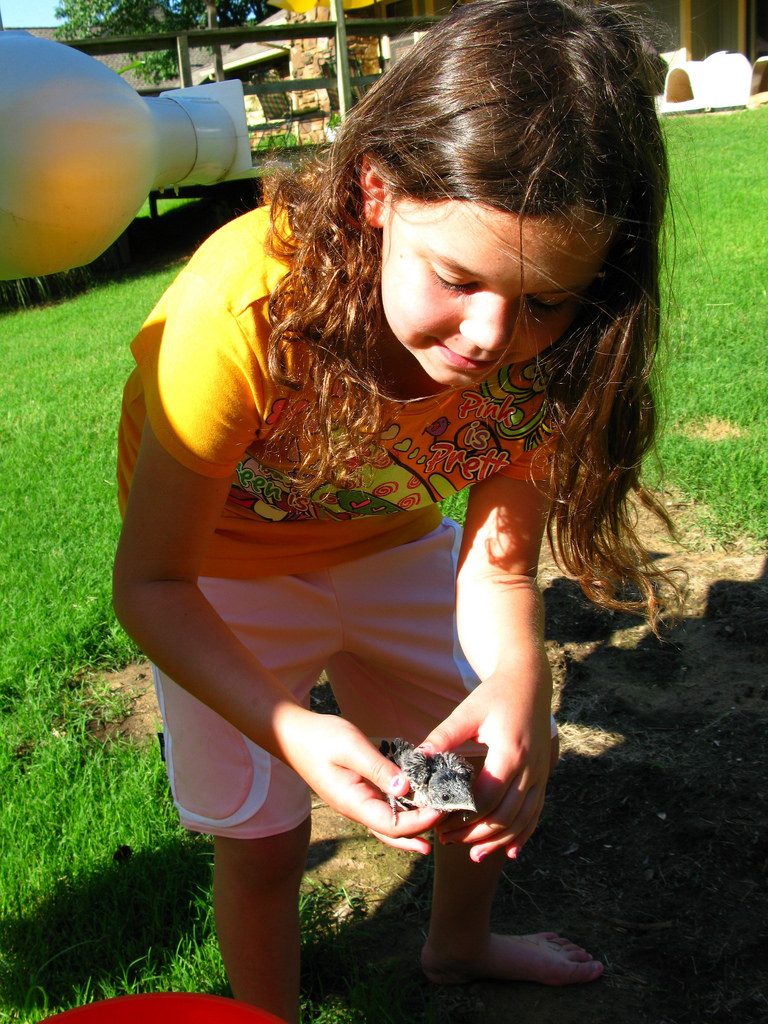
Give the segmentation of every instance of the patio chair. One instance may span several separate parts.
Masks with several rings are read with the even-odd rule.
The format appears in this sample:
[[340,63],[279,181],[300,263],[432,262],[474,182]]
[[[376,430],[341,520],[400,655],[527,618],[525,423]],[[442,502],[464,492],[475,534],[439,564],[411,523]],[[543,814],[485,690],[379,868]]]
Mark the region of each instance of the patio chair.
[[280,80],[277,76],[270,76],[263,81],[254,83],[252,91],[257,97],[263,116],[263,122],[255,124],[249,124],[249,134],[253,143],[261,144],[261,140],[275,139],[292,136],[294,132],[294,122],[295,114],[293,109],[290,95],[286,92],[272,92],[262,87],[269,83]]
[[259,100],[264,116],[265,122],[276,121],[282,121],[291,122],[293,114],[290,98],[287,93],[276,93],[257,90],[256,94]]
[[[338,88],[334,86],[326,86],[331,112],[339,112],[340,106]],[[335,83],[337,79],[337,71],[335,61],[330,61],[321,62],[321,70],[324,78],[330,79]],[[349,58],[351,77],[358,77],[362,75],[362,66],[357,58]],[[366,92],[366,87],[352,85],[351,90],[351,98],[353,104],[358,102]]]

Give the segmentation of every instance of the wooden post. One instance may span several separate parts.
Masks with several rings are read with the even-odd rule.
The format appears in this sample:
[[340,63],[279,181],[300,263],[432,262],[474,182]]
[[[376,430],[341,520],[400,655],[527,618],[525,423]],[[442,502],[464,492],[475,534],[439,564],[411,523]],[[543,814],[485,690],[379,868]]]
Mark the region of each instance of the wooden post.
[[180,32],[177,36],[177,56],[179,72],[180,86],[184,88],[193,86],[191,67],[188,36],[187,32]]
[[680,0],[679,8],[680,28],[680,46],[685,49],[686,55],[686,59],[692,59],[692,17],[691,0]]
[[343,120],[352,105],[348,47],[344,14],[342,0],[330,0],[331,15],[335,22],[335,35],[337,82],[339,97],[339,114]]
[[754,65],[757,59],[757,0],[753,0],[748,9],[748,27],[747,42],[748,48],[747,55],[751,63]]
[[738,0],[737,9],[738,27],[738,51],[743,54],[749,57],[748,46],[747,21],[748,17],[746,0]]
[[[224,81],[225,79],[221,47],[219,44],[213,44],[211,48],[213,54],[215,73],[215,79],[217,82]],[[217,5],[215,0],[206,0],[207,22],[208,29],[213,29],[218,27]]]

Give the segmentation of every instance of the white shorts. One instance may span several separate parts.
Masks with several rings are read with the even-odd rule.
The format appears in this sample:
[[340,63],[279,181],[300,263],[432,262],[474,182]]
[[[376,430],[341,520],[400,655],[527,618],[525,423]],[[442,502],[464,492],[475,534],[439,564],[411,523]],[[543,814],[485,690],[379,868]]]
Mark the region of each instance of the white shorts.
[[[455,576],[461,528],[446,519],[434,532],[409,544],[306,575],[249,580],[202,578],[199,582],[203,594],[240,640],[307,707],[311,690],[325,669],[342,714],[375,741],[398,736],[415,743],[422,741],[479,682],[459,647],[455,625]],[[239,838],[258,838],[285,832],[299,825],[310,812],[310,793],[304,780],[155,668],[155,683],[164,724],[166,767],[182,824],[189,830]],[[483,747],[463,747],[464,754],[483,754]]]

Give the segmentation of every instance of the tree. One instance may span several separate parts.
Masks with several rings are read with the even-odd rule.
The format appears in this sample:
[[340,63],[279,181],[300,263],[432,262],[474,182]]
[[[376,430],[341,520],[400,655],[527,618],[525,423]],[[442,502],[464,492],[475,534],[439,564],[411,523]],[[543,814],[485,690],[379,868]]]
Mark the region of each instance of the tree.
[[[207,10],[212,6],[204,0],[97,0],[60,0],[55,11],[56,17],[65,23],[55,32],[60,39],[86,38],[93,36],[120,36],[151,32],[174,32],[191,28],[206,28],[208,24]],[[266,0],[220,0],[215,4],[219,27],[239,26],[263,20],[270,12]],[[137,74],[146,81],[155,84],[177,75],[176,50],[146,52],[137,68]]]

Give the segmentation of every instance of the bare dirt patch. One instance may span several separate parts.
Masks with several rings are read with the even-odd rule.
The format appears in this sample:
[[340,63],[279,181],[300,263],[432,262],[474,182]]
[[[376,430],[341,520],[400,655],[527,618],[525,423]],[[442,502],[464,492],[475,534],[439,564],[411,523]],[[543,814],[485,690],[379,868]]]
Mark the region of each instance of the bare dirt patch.
[[715,442],[740,438],[744,432],[739,426],[729,421],[714,417],[711,417],[698,422],[686,424],[681,431],[685,436],[701,440]]
[[106,673],[105,680],[109,693],[120,694],[128,703],[127,713],[118,719],[106,722],[93,722],[92,731],[101,739],[120,737],[130,739],[140,743],[157,734],[162,728],[159,710],[153,687],[151,669],[148,663],[141,662],[127,666],[122,670]]
[[[563,756],[552,781],[543,821],[519,860],[505,872],[493,923],[501,931],[557,930],[581,943],[607,964],[604,979],[585,987],[565,989],[483,983],[432,992],[438,1020],[459,1024],[517,1021],[541,1024],[764,1024],[768,1019],[768,927],[764,908],[768,875],[768,559],[749,544],[732,544],[726,551],[701,534],[682,505],[674,517],[684,525],[681,545],[672,544],[647,516],[642,519],[642,532],[661,563],[683,567],[690,577],[683,617],[658,641],[638,618],[601,612],[586,602],[550,560],[542,568],[547,615],[547,647],[554,671]],[[316,801],[308,879],[338,885],[364,896],[370,910],[364,922],[354,924],[361,957],[395,966],[404,983],[422,985],[417,965],[430,886],[430,860],[392,850]],[[137,666],[110,680],[132,693],[133,709],[118,729],[136,736],[156,729],[147,666]],[[332,709],[328,695],[319,689],[318,703]]]

